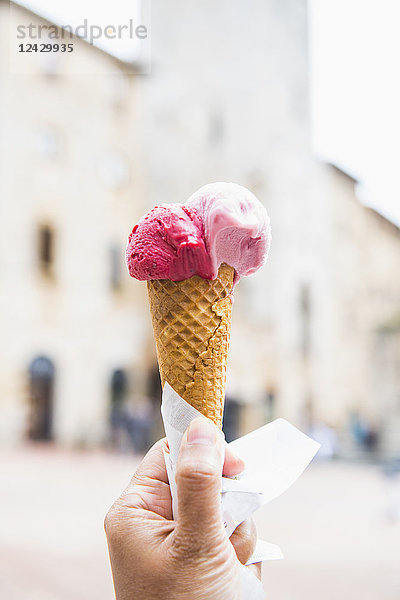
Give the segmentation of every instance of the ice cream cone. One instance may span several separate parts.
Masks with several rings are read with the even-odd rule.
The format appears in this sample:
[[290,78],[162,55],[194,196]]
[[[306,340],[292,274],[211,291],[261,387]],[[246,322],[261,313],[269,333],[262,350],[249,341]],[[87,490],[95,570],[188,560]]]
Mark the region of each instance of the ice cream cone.
[[222,427],[222,422],[225,388],[227,359],[230,336],[234,269],[223,263],[219,269],[217,278],[213,280],[204,279],[197,275],[183,281],[175,282],[167,279],[149,280],[147,285],[162,386],[168,382],[177,393],[201,413],[211,419],[217,426]]

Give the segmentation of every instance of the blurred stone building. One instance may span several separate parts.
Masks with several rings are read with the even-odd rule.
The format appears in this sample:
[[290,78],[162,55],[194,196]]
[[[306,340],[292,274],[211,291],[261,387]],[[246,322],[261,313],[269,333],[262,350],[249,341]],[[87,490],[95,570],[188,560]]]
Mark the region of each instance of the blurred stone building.
[[145,194],[142,158],[133,125],[137,119],[135,88],[136,78],[126,74],[123,64],[80,39],[74,38],[74,55],[90,74],[80,75],[72,71],[70,54],[45,55],[25,65],[27,72],[15,73],[9,71],[8,33],[14,31],[18,24],[43,24],[47,22],[15,5],[10,13],[8,2],[0,2],[0,55],[1,119],[0,316],[0,439],[10,441],[29,437],[35,439],[53,439],[67,443],[96,443],[106,438],[112,399],[117,397],[112,388],[118,387],[131,397],[136,386],[142,386],[147,343],[149,339],[147,321],[143,320],[144,292],[142,286],[132,286],[124,264],[124,253],[129,230],[143,211]]
[[[381,431],[384,449],[395,451],[400,435],[399,327],[400,295],[400,229],[357,201],[354,180],[331,165],[320,164],[311,153],[310,134],[306,1],[300,0],[225,0],[203,3],[152,0],[152,68],[148,77],[127,76],[122,63],[77,39],[96,76],[56,75],[53,65],[44,62],[42,70],[18,76],[6,75],[7,47],[2,47],[1,87],[6,84],[1,113],[2,214],[0,224],[1,266],[0,277],[2,362],[0,368],[0,437],[13,440],[32,435],[32,408],[44,402],[42,434],[66,443],[104,441],[111,405],[121,389],[134,404],[134,392],[155,394],[154,353],[143,285],[128,280],[122,253],[131,224],[150,206],[160,202],[182,202],[199,186],[211,181],[235,181],[250,188],[267,207],[274,230],[269,263],[255,275],[240,281],[235,298],[228,394],[240,409],[240,428],[242,432],[280,415],[305,428],[314,419],[345,429],[352,414],[356,414]],[[3,28],[6,21],[5,2],[1,2]],[[38,18],[22,10],[19,18]]]
[[[152,0],[152,73],[139,90],[139,99],[146,107],[141,124],[149,171],[149,203],[182,201],[207,181],[235,181],[249,187],[266,206],[271,217],[273,239],[269,262],[260,272],[239,282],[235,299],[228,393],[246,403],[243,426],[247,429],[272,416],[284,416],[305,427],[312,419],[346,429],[351,414],[359,414],[370,426],[385,432],[400,416],[399,382],[393,360],[399,360],[398,336],[386,334],[388,341],[382,342],[382,327],[393,320],[400,309],[400,229],[359,203],[355,194],[355,181],[331,165],[322,164],[313,155],[311,145],[307,2],[303,0],[253,0],[245,4],[238,0],[202,3]],[[393,449],[394,435],[383,436]],[[387,349],[384,355],[379,348],[384,342]]]

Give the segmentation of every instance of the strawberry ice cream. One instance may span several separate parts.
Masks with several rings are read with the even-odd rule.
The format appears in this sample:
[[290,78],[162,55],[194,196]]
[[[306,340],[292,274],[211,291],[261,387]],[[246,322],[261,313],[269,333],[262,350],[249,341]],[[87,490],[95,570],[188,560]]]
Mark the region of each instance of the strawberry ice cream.
[[219,267],[223,262],[235,268],[235,283],[241,277],[255,272],[266,261],[270,243],[270,233],[269,218],[264,207],[250,191],[243,187],[232,183],[215,183],[204,186],[194,193],[184,205],[176,204],[162,204],[149,211],[137,224],[130,235],[126,255],[127,263],[130,275],[140,280],[168,279],[174,281],[181,281],[196,275],[212,280],[217,277]]

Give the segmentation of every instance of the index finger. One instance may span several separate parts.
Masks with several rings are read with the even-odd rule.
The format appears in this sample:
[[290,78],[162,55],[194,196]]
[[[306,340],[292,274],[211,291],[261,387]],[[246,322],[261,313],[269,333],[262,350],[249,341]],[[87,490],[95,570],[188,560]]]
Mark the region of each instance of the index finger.
[[130,485],[135,484],[140,480],[148,478],[157,480],[167,484],[169,483],[164,458],[164,451],[169,452],[168,444],[165,437],[154,444],[152,448],[147,453],[141,462],[131,480]]

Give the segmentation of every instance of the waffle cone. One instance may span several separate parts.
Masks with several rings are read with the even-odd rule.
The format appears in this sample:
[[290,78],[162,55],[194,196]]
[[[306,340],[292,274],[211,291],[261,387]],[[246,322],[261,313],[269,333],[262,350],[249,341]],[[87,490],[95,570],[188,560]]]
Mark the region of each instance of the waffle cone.
[[222,422],[226,376],[227,359],[230,335],[234,268],[224,264],[220,268],[216,280],[207,280],[197,276],[178,282],[167,280],[152,280],[147,282],[148,293],[162,386],[168,382],[177,393],[201,413],[211,419],[217,426],[222,427]]

